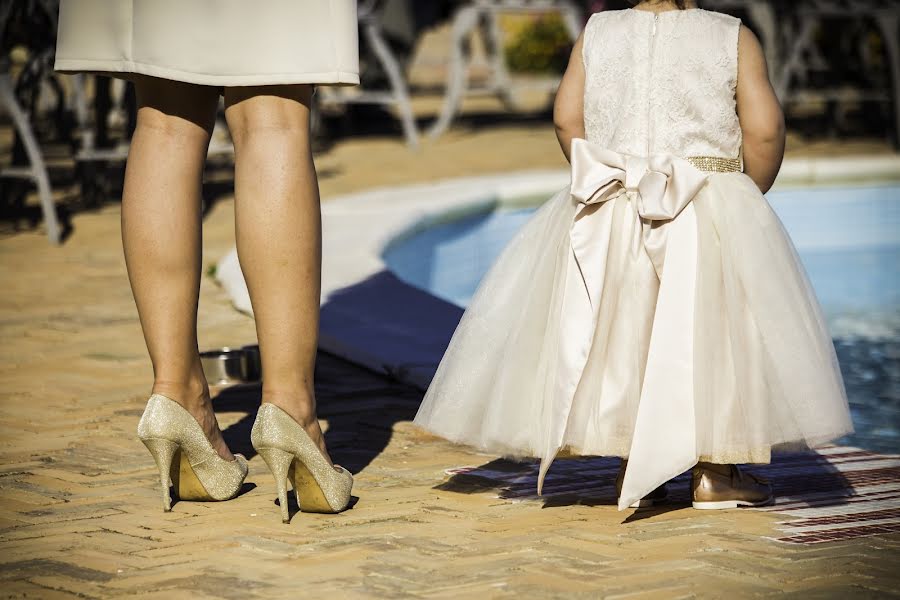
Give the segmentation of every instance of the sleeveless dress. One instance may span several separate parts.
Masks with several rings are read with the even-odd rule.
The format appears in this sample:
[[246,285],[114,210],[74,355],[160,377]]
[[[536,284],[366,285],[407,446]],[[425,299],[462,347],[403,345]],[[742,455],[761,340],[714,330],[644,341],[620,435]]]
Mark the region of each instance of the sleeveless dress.
[[701,460],[719,463],[769,462],[771,449],[817,446],[852,431],[848,405],[833,346],[813,290],[786,231],[752,180],[740,171],[741,134],[735,105],[739,19],[699,9],[654,13],[630,9],[593,14],[583,35],[585,140],[572,141],[572,184],[545,203],[509,244],[478,288],[452,339],[414,422],[447,439],[501,455],[541,458],[537,491],[557,454],[625,456],[629,458],[618,506],[621,510]]
[[356,0],[268,0],[261,4],[242,0],[61,0],[55,69],[66,72],[94,72],[126,77],[130,74],[140,74],[189,83],[222,87],[285,84],[319,84],[342,85],[359,84]]

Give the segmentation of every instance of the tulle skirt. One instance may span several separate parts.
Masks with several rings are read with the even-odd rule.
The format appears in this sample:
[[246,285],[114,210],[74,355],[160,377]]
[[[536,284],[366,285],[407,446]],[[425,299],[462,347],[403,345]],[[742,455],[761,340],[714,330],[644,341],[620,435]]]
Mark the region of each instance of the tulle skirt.
[[[755,185],[744,173],[712,174],[678,219],[691,219],[690,228],[669,237],[668,245],[693,246],[680,266],[669,258],[661,276],[645,246],[646,221],[639,216],[635,192],[625,193],[586,212],[568,188],[551,198],[517,234],[484,279],[456,331],[414,422],[444,438],[499,455],[542,458],[545,472],[557,453],[630,457],[621,508],[701,460],[723,463],[768,462],[773,446],[812,447],[852,431],[846,397],[832,342],[810,283],[783,226]],[[579,309],[569,300],[574,280],[601,277],[590,299],[590,311]],[[592,232],[579,263],[573,260],[573,221],[592,219]]]

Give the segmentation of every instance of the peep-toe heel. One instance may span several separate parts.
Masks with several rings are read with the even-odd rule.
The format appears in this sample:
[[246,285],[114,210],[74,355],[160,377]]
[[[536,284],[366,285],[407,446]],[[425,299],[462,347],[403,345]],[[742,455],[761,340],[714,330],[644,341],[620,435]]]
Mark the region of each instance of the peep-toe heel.
[[172,511],[171,487],[180,500],[218,501],[231,499],[238,494],[248,471],[247,459],[238,454],[232,462],[221,458],[209,442],[196,420],[179,404],[159,394],[154,394],[149,400],[138,426],[138,436],[154,458],[159,472],[164,512]]
[[251,439],[254,448],[263,458],[275,478],[283,522],[288,523],[290,519],[287,497],[287,483],[292,485],[299,508],[302,512],[339,513],[350,503],[353,477],[346,469],[329,463],[304,429],[285,412],[273,404],[263,403],[260,409],[252,430]]

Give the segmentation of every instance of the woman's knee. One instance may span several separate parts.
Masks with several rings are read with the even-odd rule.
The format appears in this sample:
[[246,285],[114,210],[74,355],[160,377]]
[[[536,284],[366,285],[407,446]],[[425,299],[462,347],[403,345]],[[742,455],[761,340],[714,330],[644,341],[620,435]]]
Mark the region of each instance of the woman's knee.
[[187,140],[194,138],[201,140],[209,136],[214,126],[219,94],[216,88],[141,76],[134,80],[138,109],[137,125],[139,130],[150,131],[163,136]]
[[305,140],[308,136],[312,85],[289,85],[287,86],[272,86],[225,88],[226,119],[235,145],[240,146],[252,137],[263,135],[267,138],[285,137]]

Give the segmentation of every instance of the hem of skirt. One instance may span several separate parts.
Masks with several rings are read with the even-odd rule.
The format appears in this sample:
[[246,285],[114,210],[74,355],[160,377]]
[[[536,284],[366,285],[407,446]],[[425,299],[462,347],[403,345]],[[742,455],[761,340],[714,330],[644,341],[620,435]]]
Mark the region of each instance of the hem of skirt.
[[726,450],[707,455],[699,455],[698,462],[718,464],[768,464],[771,462],[772,446],[764,446],[762,447],[739,450]]
[[309,84],[343,86],[360,85],[359,75],[355,72],[338,70],[318,72],[290,73],[222,74],[199,73],[124,60],[56,59],[54,67],[55,71],[71,73],[96,73],[125,78],[131,74],[143,75],[187,83],[200,85],[230,87],[274,85]]
[[[772,441],[768,445],[752,448],[720,450],[710,454],[700,454],[697,461],[718,464],[770,464],[772,454],[809,451],[853,432],[852,427],[835,433],[817,435],[805,440],[790,440]],[[491,454],[513,459],[539,459],[543,458],[537,449],[527,448],[516,448],[497,443],[485,444],[468,437],[451,436],[418,422],[414,421],[415,425],[428,432],[455,444],[464,445],[486,454]],[[559,450],[555,458],[562,459],[595,456],[629,458],[630,442],[626,446],[621,443],[600,447],[579,447],[568,445]]]

